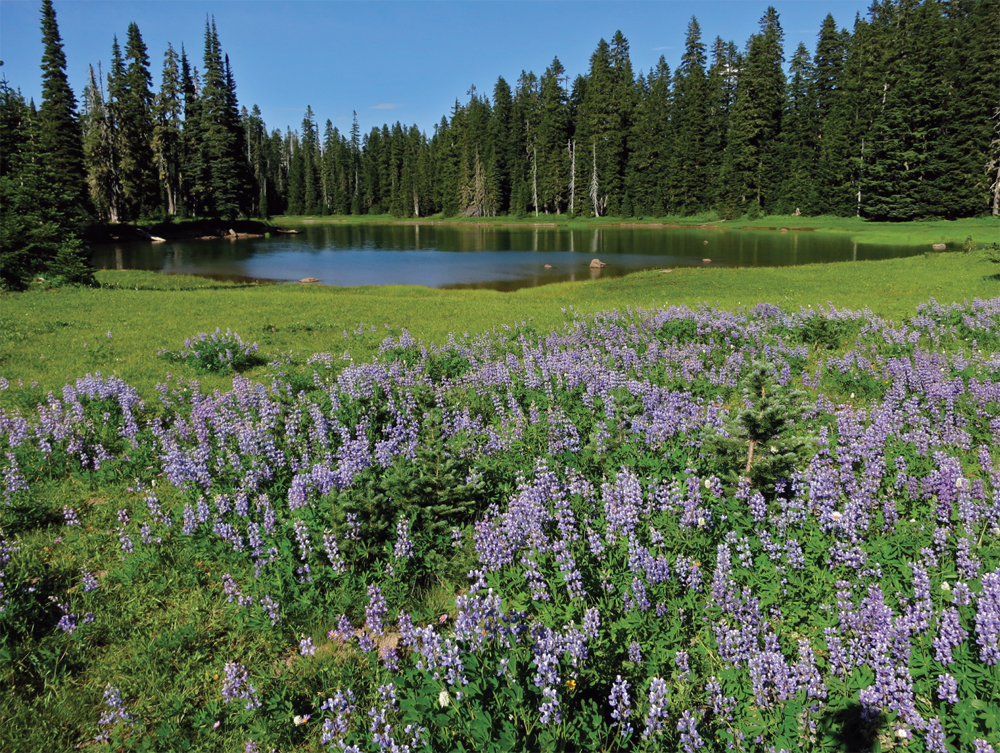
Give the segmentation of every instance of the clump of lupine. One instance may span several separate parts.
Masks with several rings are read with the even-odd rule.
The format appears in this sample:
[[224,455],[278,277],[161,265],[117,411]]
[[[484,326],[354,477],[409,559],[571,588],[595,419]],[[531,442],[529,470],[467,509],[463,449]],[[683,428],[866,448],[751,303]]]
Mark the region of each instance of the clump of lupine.
[[[313,379],[290,381],[274,368],[266,385],[236,374],[229,392],[202,393],[196,383],[173,379],[159,386],[160,405],[146,407],[126,385],[91,374],[29,415],[0,414],[6,500],[11,510],[35,504],[33,485],[57,475],[102,470],[137,480],[131,510],[122,509],[107,539],[125,560],[184,541],[220,562],[215,588],[234,625],[272,632],[303,667],[338,661],[358,668],[352,686],[309,686],[289,701],[288,678],[242,655],[227,659],[211,710],[266,749],[283,725],[297,729],[295,741],[334,750],[496,749],[863,750],[877,746],[936,751],[995,750],[1000,746],[1000,381],[1000,298],[953,307],[928,302],[903,324],[832,308],[788,312],[767,304],[734,312],[672,308],[572,317],[560,331],[540,334],[527,323],[433,348],[403,334],[387,339],[373,363],[351,365],[322,354],[309,358]],[[5,615],[32,601],[22,546],[2,538]],[[104,588],[58,596],[55,617],[95,612],[95,620],[63,630],[76,641],[114,616],[100,613]],[[444,615],[420,602],[420,589],[444,581],[458,594]],[[86,511],[71,509],[55,531],[86,522]]]
[[198,372],[227,373],[238,372],[259,364],[261,360],[257,355],[259,347],[257,343],[247,343],[236,333],[229,329],[224,333],[218,327],[214,333],[201,333],[184,341],[183,348],[176,351],[161,350],[160,354],[168,359],[182,361]]

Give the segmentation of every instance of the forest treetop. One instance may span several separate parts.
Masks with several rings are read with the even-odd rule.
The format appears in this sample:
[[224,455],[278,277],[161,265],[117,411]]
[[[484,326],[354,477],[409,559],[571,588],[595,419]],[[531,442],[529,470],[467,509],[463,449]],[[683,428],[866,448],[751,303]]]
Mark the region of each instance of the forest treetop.
[[[827,15],[813,51],[801,44],[788,56],[779,13],[767,7],[756,31],[742,47],[720,38],[707,42],[695,17],[689,21],[681,63],[672,71],[663,57],[650,71],[633,70],[628,39],[619,31],[597,43],[587,70],[572,78],[556,57],[541,75],[524,70],[516,82],[499,77],[489,94],[472,87],[429,134],[396,121],[362,134],[357,119],[344,132],[308,107],[299,129],[269,130],[256,107],[239,106],[235,74],[212,18],[206,20],[202,53],[167,46],[156,87],[149,55],[137,25],[130,24],[124,46],[114,37],[108,73],[93,68],[78,113],[67,84],[58,111],[78,121],[78,136],[91,216],[113,222],[160,216],[268,216],[272,214],[392,214],[397,216],[531,214],[644,216],[715,211],[723,218],[770,213],[858,215],[879,221],[961,217],[1000,211],[1000,142],[998,129],[1000,19],[993,0],[884,0],[846,30]],[[30,148],[55,149],[30,134],[53,129],[47,93],[37,114],[15,90],[3,86],[3,142],[14,146],[2,170],[13,175],[30,162]]]

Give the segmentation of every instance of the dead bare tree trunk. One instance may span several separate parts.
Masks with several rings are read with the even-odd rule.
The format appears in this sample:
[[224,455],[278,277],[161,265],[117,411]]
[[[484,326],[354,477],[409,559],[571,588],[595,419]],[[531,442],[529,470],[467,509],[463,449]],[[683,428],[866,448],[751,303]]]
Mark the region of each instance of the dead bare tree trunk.
[[539,213],[538,204],[537,181],[537,148],[533,143],[533,158],[532,162],[533,176],[533,197],[535,216],[537,218]]
[[596,163],[596,139],[592,142],[593,148],[592,175],[590,189],[590,196],[594,211],[596,216],[600,217],[599,187]]
[[567,145],[568,150],[571,161],[571,167],[569,187],[570,198],[569,209],[569,213],[575,213],[575,144],[572,140],[568,140]]

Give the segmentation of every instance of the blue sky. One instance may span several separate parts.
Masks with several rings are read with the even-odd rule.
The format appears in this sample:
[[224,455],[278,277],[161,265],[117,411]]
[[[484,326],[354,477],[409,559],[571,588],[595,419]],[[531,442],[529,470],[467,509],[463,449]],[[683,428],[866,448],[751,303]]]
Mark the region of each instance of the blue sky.
[[[801,40],[813,53],[822,19],[831,12],[840,27],[852,28],[856,14],[867,15],[868,0],[727,0],[676,1],[550,0],[542,2],[445,1],[235,0],[54,0],[71,85],[80,100],[90,64],[107,69],[114,34],[123,46],[129,22],[136,22],[148,49],[155,91],[159,86],[163,57],[168,41],[178,52],[183,43],[193,64],[201,67],[206,16],[214,16],[223,51],[230,56],[241,106],[259,105],[268,129],[300,126],[307,105],[311,105],[321,129],[327,119],[346,132],[355,110],[363,132],[387,122],[415,123],[428,134],[458,99],[465,102],[470,85],[489,95],[501,74],[513,88],[523,69],[540,75],[557,55],[571,77],[587,72],[590,56],[601,38],[609,40],[619,28],[628,40],[634,71],[648,71],[662,54],[673,71],[683,51],[686,29],[692,15],[697,16],[707,46],[718,36],[743,48],[770,3],[777,9],[785,35],[786,60]],[[40,102],[40,0],[0,0],[0,73],[26,96]]]

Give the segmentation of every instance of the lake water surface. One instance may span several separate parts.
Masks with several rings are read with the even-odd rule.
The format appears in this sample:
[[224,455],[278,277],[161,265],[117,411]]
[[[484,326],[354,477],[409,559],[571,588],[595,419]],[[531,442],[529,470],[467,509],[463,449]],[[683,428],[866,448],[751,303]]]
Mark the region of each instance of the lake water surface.
[[[709,265],[739,267],[776,266],[903,257],[923,254],[924,247],[856,244],[849,237],[804,231],[636,227],[603,227],[582,229],[454,225],[317,223],[296,225],[299,235],[272,234],[269,238],[229,240],[220,239],[152,243],[136,242],[95,246],[92,261],[98,269],[142,269],[239,281],[260,280],[290,282],[317,277],[322,284],[341,286],[384,285],[417,285],[439,288],[488,288],[507,291],[556,282],[620,276],[640,270]],[[607,263],[599,272],[588,267],[593,257]]]

